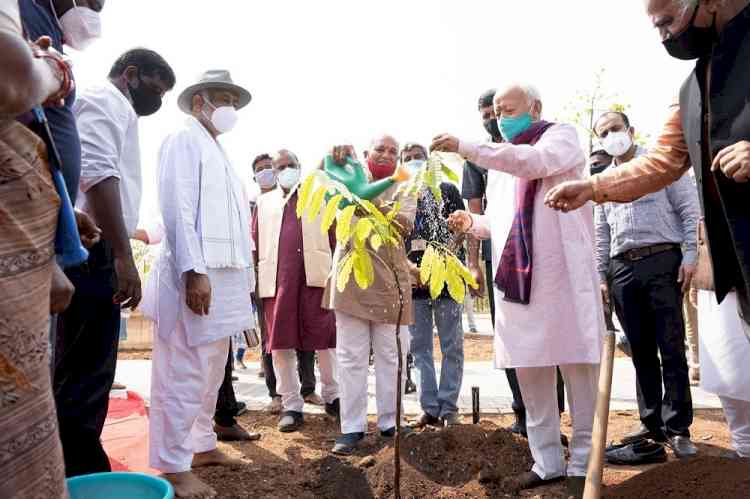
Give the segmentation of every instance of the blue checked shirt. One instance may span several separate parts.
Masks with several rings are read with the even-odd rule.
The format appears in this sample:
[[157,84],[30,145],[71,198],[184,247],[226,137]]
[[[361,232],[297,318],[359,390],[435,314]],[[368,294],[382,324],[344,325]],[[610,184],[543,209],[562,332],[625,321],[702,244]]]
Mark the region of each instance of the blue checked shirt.
[[[662,190],[645,196],[631,203],[604,203],[595,207],[597,268],[602,282],[606,283],[610,259],[626,251],[658,244],[671,243],[683,245],[683,264],[695,264],[697,259],[697,225],[700,215],[700,210],[696,187],[687,174],[676,182]],[[635,156],[639,156],[648,152],[639,146]],[[618,168],[613,162],[612,168]]]

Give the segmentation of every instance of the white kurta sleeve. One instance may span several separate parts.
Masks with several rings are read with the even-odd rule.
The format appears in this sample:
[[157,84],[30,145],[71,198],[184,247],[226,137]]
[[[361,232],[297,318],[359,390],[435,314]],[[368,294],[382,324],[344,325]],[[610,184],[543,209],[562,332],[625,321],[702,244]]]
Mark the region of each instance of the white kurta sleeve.
[[487,215],[471,214],[473,224],[469,231],[470,234],[476,238],[482,240],[486,240],[491,238],[490,218]]
[[187,130],[183,130],[165,140],[159,155],[159,197],[166,237],[175,259],[179,275],[191,270],[204,275],[207,271],[198,230],[200,187],[200,170],[201,156],[197,146]]
[[569,170],[582,167],[586,162],[575,130],[571,125],[559,124],[549,128],[535,145],[515,145],[507,143],[483,143],[463,142],[459,143],[459,152],[464,158],[482,168],[501,171],[517,177],[532,179],[538,179],[557,175]]

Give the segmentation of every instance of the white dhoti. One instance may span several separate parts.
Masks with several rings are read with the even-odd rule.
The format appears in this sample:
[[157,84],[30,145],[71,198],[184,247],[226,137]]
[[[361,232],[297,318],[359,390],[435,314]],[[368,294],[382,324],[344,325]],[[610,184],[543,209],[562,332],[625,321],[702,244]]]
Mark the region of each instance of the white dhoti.
[[713,292],[700,290],[698,296],[699,335],[701,358],[701,387],[706,390],[719,396],[731,434],[731,439],[737,453],[743,457],[750,457],[750,368],[750,346],[744,334],[745,323],[739,316],[736,296],[734,292],[728,294],[721,304],[717,303],[716,296]]
[[[283,411],[303,412],[304,400],[300,392],[301,388],[298,371],[297,358],[297,352],[293,349],[272,350],[273,366],[277,381],[277,391],[282,399]],[[327,404],[333,403],[339,396],[339,389],[336,370],[336,349],[326,349],[317,351],[320,376],[322,388],[321,392],[323,400]]]
[[[566,466],[564,453],[560,440],[560,418],[557,400],[557,388],[556,367],[543,367],[515,368],[526,409],[526,421],[529,445],[535,464],[531,470],[545,480],[566,475]],[[591,447],[591,439],[598,383],[599,364],[565,364],[559,366],[565,385],[573,429],[573,433],[570,442],[570,458],[567,468],[567,476],[585,476]]]
[[217,441],[213,426],[213,421],[219,389],[223,379],[229,345],[229,337],[190,348],[182,322],[178,322],[176,330],[166,339],[160,335],[154,335],[151,390],[151,403],[149,416],[150,466],[165,473],[190,471],[194,453],[206,452],[217,448]]
[[[396,326],[392,324],[379,324],[336,311],[337,331],[337,346],[336,351],[338,363],[340,386],[341,433],[367,432],[368,378],[370,347],[373,350],[376,382],[377,426],[381,430],[387,430],[396,426],[396,389],[398,365],[398,357],[395,333]],[[409,336],[408,327],[402,325],[400,332],[403,365],[406,366],[406,354],[409,348]]]

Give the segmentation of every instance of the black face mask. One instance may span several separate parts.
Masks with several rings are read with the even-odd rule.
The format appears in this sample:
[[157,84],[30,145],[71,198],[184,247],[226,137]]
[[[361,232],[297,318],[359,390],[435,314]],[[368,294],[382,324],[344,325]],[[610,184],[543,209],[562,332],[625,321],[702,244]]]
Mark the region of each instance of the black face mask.
[[688,26],[683,32],[675,36],[671,36],[662,42],[670,56],[683,60],[689,60],[698,59],[709,55],[712,51],[714,42],[716,39],[716,15],[714,18],[712,26],[708,28],[703,28],[695,27],[694,23],[700,7],[700,2],[696,7]]
[[155,92],[144,83],[139,75],[139,83],[138,87],[134,87],[128,82],[128,89],[133,101],[133,106],[135,111],[138,116],[148,116],[157,112],[160,108],[162,104],[162,99],[160,94]]
[[486,131],[489,133],[493,140],[495,140],[501,137],[501,134],[499,129],[498,124],[496,119],[488,119],[483,121],[483,125]]

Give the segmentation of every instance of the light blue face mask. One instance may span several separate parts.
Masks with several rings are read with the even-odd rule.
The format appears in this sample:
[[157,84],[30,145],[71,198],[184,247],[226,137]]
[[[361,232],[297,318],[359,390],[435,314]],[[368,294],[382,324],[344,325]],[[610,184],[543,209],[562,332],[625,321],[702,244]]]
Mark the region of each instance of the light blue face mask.
[[271,168],[267,168],[256,173],[255,176],[256,181],[261,189],[268,189],[273,187],[276,183],[276,174],[275,170]]
[[420,168],[421,169],[424,165],[426,160],[417,159],[409,161],[404,165],[411,174],[416,174]]
[[527,112],[517,117],[504,117],[498,118],[498,126],[505,141],[510,142],[516,137],[528,129],[532,124],[532,116]]

